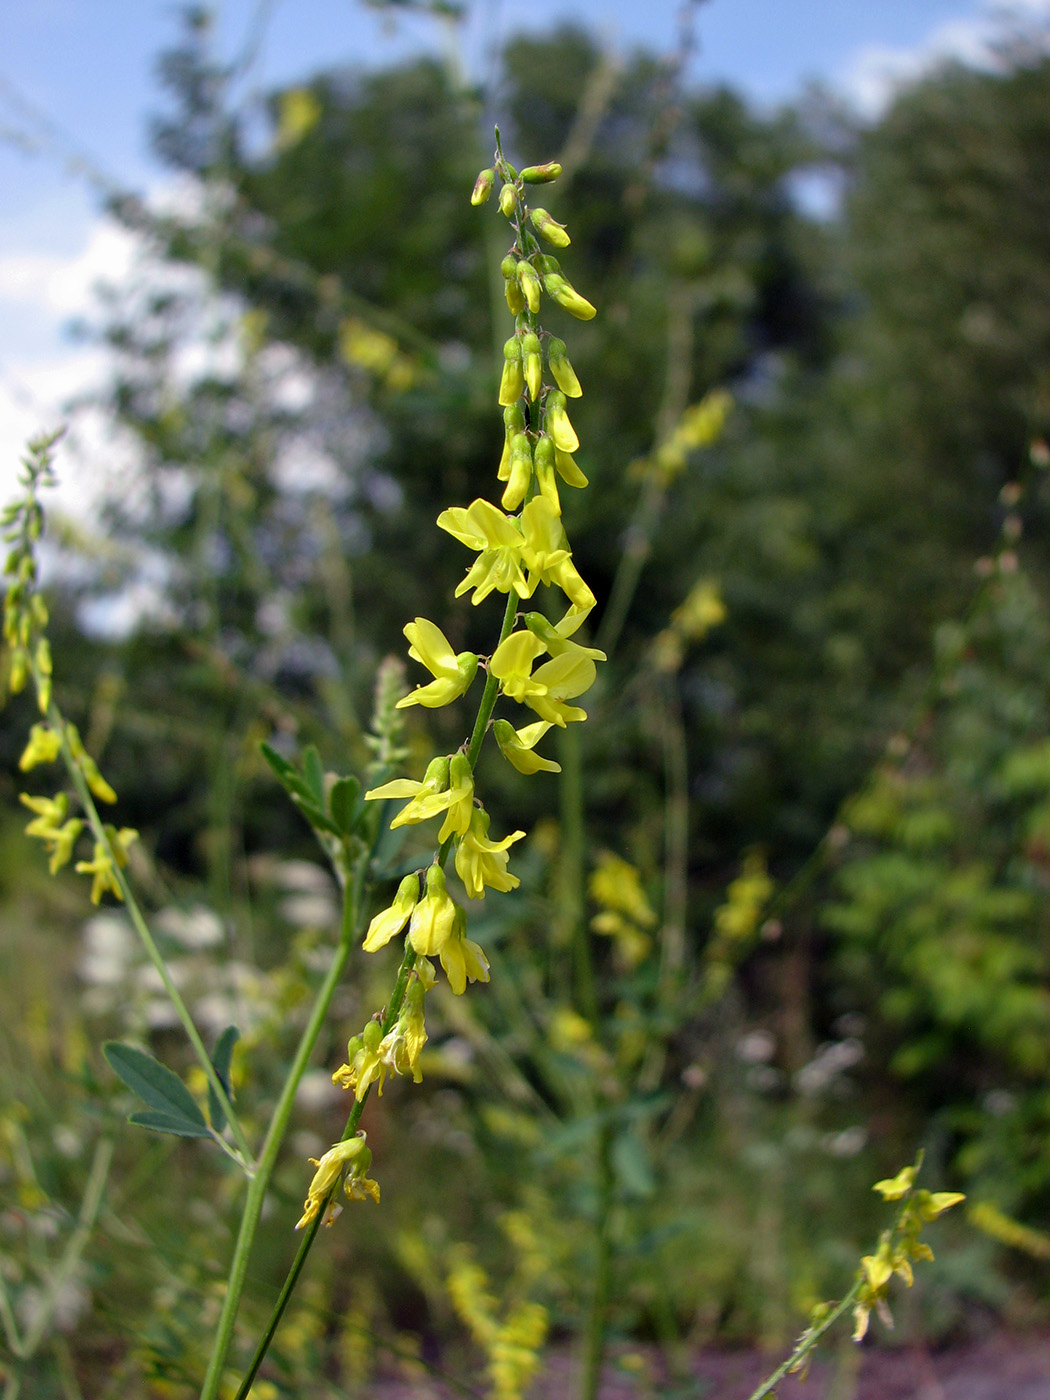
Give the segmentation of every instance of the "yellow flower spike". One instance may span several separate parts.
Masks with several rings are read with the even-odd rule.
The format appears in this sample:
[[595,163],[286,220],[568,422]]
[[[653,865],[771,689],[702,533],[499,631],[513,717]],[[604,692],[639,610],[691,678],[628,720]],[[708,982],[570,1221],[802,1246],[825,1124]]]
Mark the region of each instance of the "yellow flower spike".
[[544,642],[527,630],[513,633],[500,644],[489,663],[489,672],[499,680],[502,693],[519,702],[523,701],[528,694],[542,693],[543,688],[531,679],[531,669],[535,659],[546,650]]
[[379,1203],[379,1184],[364,1176],[371,1164],[372,1154],[366,1145],[364,1132],[360,1131],[356,1136],[333,1146],[319,1159],[308,1159],[316,1171],[308,1189],[303,1215],[295,1226],[296,1230],[302,1229],[316,1217],[324,1201],[342,1178],[345,1191],[350,1200],[363,1199],[368,1196]]
[[391,822],[391,828],[422,822],[446,810],[452,798],[449,789],[450,759],[446,756],[440,756],[431,761],[426,770],[422,782],[406,779],[396,779],[365,793],[365,800],[381,800],[404,797],[413,798]]
[[565,341],[551,336],[547,346],[547,358],[551,373],[559,389],[567,396],[577,398],[582,396],[582,388],[567,355]]
[[534,332],[527,332],[522,338],[522,351],[525,382],[532,402],[536,402],[539,398],[542,387],[542,376],[543,362],[541,346],[539,338]]
[[522,566],[523,539],[518,525],[489,502],[479,499],[466,508],[449,508],[438,517],[438,525],[470,548],[481,551],[479,557],[455,591],[456,597],[474,588],[473,604],[477,605],[494,590],[506,593],[513,589],[523,599],[531,596],[532,589],[526,581]]
[[521,881],[507,871],[509,846],[524,837],[525,833],[519,830],[497,842],[491,841],[488,835],[490,821],[489,814],[482,809],[474,808],[468,831],[461,837],[456,850],[455,867],[470,899],[483,899],[486,886],[502,892],[507,892],[518,887]]
[[98,905],[104,893],[111,892],[119,901],[124,898],[115,873],[113,861],[103,843],[95,842],[92,861],[79,861],[74,868],[77,873],[90,874],[94,877],[90,897],[93,904]]
[[385,946],[407,923],[419,897],[419,876],[413,872],[401,881],[392,904],[371,920],[363,944],[364,952],[374,952]]
[[566,395],[560,390],[554,390],[548,394],[545,405],[544,418],[544,426],[558,448],[570,454],[579,447],[579,439],[566,413]]
[[585,615],[569,613],[555,626],[543,614],[536,612],[529,612],[524,618],[526,628],[541,640],[552,657],[564,654],[585,655],[596,661],[607,661],[607,654],[602,649],[587,647],[570,639],[572,634],[577,630]]
[[570,245],[571,240],[563,224],[554,219],[545,209],[538,207],[530,208],[529,215],[530,219],[539,234],[550,244],[557,247],[566,247]]
[[513,336],[504,343],[504,364],[501,378],[498,401],[501,406],[511,406],[516,402],[523,392],[525,380],[522,362],[521,343],[517,336]]
[[509,447],[509,464],[506,488],[501,498],[501,503],[504,509],[510,511],[517,509],[524,499],[532,483],[533,473],[533,450],[526,433],[517,433],[511,441]]
[[444,945],[452,935],[457,915],[460,911],[447,892],[444,874],[440,867],[435,864],[428,868],[426,879],[426,891],[422,900],[416,905],[410,920],[408,938],[415,952],[423,957],[439,955]]
[[411,644],[409,651],[410,657],[427,667],[435,677],[434,681],[420,687],[398,701],[396,708],[404,708],[418,704],[428,708],[438,708],[450,703],[465,693],[473,682],[478,667],[478,656],[466,651],[456,655],[440,629],[425,618],[418,617],[403,628],[404,634]]
[[28,771],[41,764],[54,762],[61,752],[62,742],[61,735],[46,723],[36,723],[31,727],[29,741],[19,760],[20,771]]
[[529,310],[534,315],[538,313],[540,307],[541,293],[541,280],[532,265],[523,259],[517,263],[516,272],[518,283]]
[[544,686],[546,694],[528,694],[524,702],[543,719],[560,727],[586,719],[586,713],[582,708],[566,705],[565,700],[577,697],[588,690],[596,677],[595,662],[585,655],[562,654],[546,662],[534,673],[532,680]]
[[452,991],[455,995],[462,995],[465,990],[467,981],[489,982],[489,964],[480,946],[465,937],[465,916],[462,909],[455,906],[455,918],[450,935],[437,952]]
[[485,204],[490,197],[494,184],[495,171],[491,168],[485,168],[478,175],[471,196],[471,204],[476,207]]
[[473,809],[474,790],[473,773],[467,753],[459,752],[450,761],[450,800],[445,819],[437,837],[442,843],[454,834],[462,834],[468,830]]
[[506,719],[497,719],[493,724],[493,734],[504,758],[518,771],[525,775],[530,775],[540,771],[561,772],[560,764],[534,753],[534,747],[552,726],[549,721],[537,721],[517,730]]
[[555,513],[561,516],[560,498],[558,493],[555,466],[555,457],[556,449],[551,438],[544,434],[538,440],[534,449],[533,456],[536,480],[541,495]]
[[557,271],[545,271],[543,278],[543,286],[549,296],[576,318],[582,320],[591,320],[596,314],[596,308],[576,291],[567,280]]

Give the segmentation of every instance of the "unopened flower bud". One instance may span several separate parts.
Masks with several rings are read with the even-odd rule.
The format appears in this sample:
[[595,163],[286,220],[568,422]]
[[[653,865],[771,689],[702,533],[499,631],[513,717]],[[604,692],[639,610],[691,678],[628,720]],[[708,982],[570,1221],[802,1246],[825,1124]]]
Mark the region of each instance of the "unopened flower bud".
[[494,184],[495,172],[491,167],[483,170],[477,176],[471,197],[471,203],[475,206],[483,205],[489,198]]
[[578,319],[583,320],[591,320],[596,314],[596,308],[578,293],[560,273],[548,273],[543,278],[544,288],[551,297]]
[[541,275],[556,274],[560,273],[560,264],[557,258],[552,255],[543,254],[538,257],[538,267]]
[[498,402],[503,406],[513,405],[521,395],[524,387],[524,376],[521,353],[521,343],[515,335],[506,341],[504,348],[505,363],[502,374]]
[[512,280],[516,278],[516,271],[518,259],[512,254],[508,253],[503,259],[501,263],[501,273],[506,280]]
[[562,167],[559,162],[551,161],[541,165],[527,167],[520,172],[520,178],[525,182],[531,184],[549,183],[557,179],[562,174]]
[[564,341],[553,337],[548,341],[547,352],[548,364],[559,389],[569,397],[579,397],[583,394],[578,379],[568,358]]
[[517,316],[524,311],[526,304],[525,298],[515,275],[514,277],[505,281],[505,296],[508,307],[512,315]]
[[548,394],[545,405],[544,426],[558,448],[565,452],[570,453],[578,449],[579,441],[566,412],[566,402],[564,393],[556,390]]
[[546,210],[537,207],[530,210],[530,217],[534,227],[545,240],[554,246],[561,247],[568,247],[571,241],[565,227],[551,216]]
[[499,208],[506,218],[510,219],[515,211],[517,200],[516,188],[512,183],[503,184],[499,197]]
[[520,433],[511,440],[509,452],[509,470],[507,486],[500,501],[505,511],[513,511],[522,503],[531,484],[533,471],[533,455],[531,445],[526,434]]
[[524,375],[530,398],[534,402],[538,401],[542,387],[542,353],[539,338],[535,333],[529,332],[521,338]]
[[541,286],[539,277],[529,262],[521,261],[517,267],[517,279],[530,311],[535,314],[539,311]]
[[557,516],[561,514],[561,509],[556,480],[555,456],[556,448],[552,439],[544,434],[538,439],[533,450],[533,458],[537,483],[541,494],[548,501]]

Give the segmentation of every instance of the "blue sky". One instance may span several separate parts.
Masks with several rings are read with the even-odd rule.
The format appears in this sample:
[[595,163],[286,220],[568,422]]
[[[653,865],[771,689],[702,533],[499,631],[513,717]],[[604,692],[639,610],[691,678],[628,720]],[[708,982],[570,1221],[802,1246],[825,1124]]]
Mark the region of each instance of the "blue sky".
[[[0,0],[0,486],[10,479],[6,465],[25,433],[53,423],[62,398],[104,371],[98,351],[72,345],[63,331],[70,318],[90,312],[92,284],[100,277],[119,275],[131,256],[127,239],[99,217],[97,195],[71,163],[82,157],[123,184],[142,191],[155,190],[169,178],[149,155],[147,118],[161,106],[155,79],[155,56],[179,34],[175,0]],[[970,55],[978,48],[995,5],[992,0],[708,0],[695,12],[700,43],[691,74],[700,82],[730,82],[760,104],[790,100],[813,78],[837,87],[867,109],[876,109],[891,79],[912,76],[941,54]],[[267,18],[255,59],[243,89],[244,95],[296,81],[323,66],[386,64],[441,45],[439,29],[424,16],[386,16],[353,0],[227,0],[219,6],[216,46],[224,58],[241,51],[256,15]],[[511,35],[527,13],[528,28],[543,29],[566,17],[584,22],[613,48],[673,49],[678,31],[680,0],[536,0],[526,6],[501,0],[472,0],[457,44],[470,79],[484,78],[493,44]],[[1050,0],[1014,0],[1023,12],[1050,14]]]

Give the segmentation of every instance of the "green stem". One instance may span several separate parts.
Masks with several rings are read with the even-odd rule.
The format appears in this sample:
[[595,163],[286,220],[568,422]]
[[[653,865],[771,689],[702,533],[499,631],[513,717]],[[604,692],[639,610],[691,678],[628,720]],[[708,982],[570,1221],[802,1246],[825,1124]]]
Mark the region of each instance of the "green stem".
[[217,1134],[213,1136],[218,1145],[236,1160],[250,1176],[252,1169],[252,1151],[225,1088],[214,1066],[187,1007],[172,979],[126,876],[117,859],[83,772],[69,744],[66,721],[53,702],[48,709],[48,721],[61,737],[63,758],[96,842],[103,847],[109,859],[131,921],[161,981],[200,1065],[226,1116],[239,1153],[238,1158]]
[[[235,1400],[245,1400],[272,1341],[327,1211],[328,1205],[338,1188],[337,1182],[306,1228],[298,1250],[287,1274],[264,1332],[261,1337],[236,1394]],[[384,1036],[392,1029],[398,1018],[410,975],[416,959],[415,951],[408,944],[382,1024]],[[361,1099],[354,1104],[340,1140],[345,1141],[356,1132],[371,1088],[370,1084]],[[201,1400],[211,1400],[202,1392]]]
[[611,1125],[606,1120],[598,1131],[598,1212],[593,1292],[587,1321],[584,1366],[580,1392],[581,1400],[597,1400],[607,1335],[607,1316],[611,1284],[612,1244],[610,1228],[613,1193],[613,1176],[611,1155],[612,1137]]
[[223,1306],[201,1394],[201,1400],[214,1400],[232,1339],[252,1247],[267,1190],[292,1111],[298,1087],[323,1025],[333,996],[358,938],[369,853],[361,857],[344,893],[343,914],[339,946],[316,998],[270,1122],[249,1187],[231,1263]]
[[817,1327],[807,1331],[793,1352],[770,1377],[754,1391],[748,1400],[763,1400],[774,1393],[777,1386],[815,1348],[826,1333],[856,1301],[863,1282],[863,1276],[859,1274],[851,1290]]

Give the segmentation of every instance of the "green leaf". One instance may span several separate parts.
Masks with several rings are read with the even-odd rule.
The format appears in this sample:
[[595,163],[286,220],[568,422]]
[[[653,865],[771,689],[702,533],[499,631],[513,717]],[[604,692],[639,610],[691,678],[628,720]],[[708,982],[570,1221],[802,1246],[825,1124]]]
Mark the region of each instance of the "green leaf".
[[211,1136],[207,1127],[188,1118],[158,1111],[139,1111],[130,1115],[127,1121],[132,1124],[143,1127],[152,1131],[190,1138],[206,1138]]
[[650,1198],[657,1189],[647,1148],[633,1132],[623,1132],[613,1142],[612,1163],[617,1181],[626,1195],[638,1199]]
[[325,804],[324,771],[316,745],[310,745],[305,751],[303,757],[303,776],[310,794],[318,806],[323,808]]
[[326,832],[337,837],[342,835],[341,831],[322,808],[309,799],[293,794],[294,803],[315,830]]
[[361,799],[361,784],[354,776],[340,777],[333,786],[329,795],[329,808],[333,819],[343,835],[351,835],[357,825],[363,806]]
[[[233,1096],[229,1078],[233,1049],[241,1034],[236,1026],[230,1025],[221,1034],[211,1057],[212,1063],[229,1099],[232,1101]],[[213,1130],[217,1133],[221,1133],[227,1124],[225,1113],[213,1086],[209,1084],[208,1091],[209,1116]]]
[[261,742],[259,748],[264,758],[282,784],[286,785],[291,777],[298,777],[293,765],[267,743]]
[[209,1135],[201,1110],[179,1077],[150,1054],[119,1042],[111,1041],[104,1045],[103,1052],[109,1065],[126,1086],[152,1108],[160,1111],[161,1115],[189,1123],[203,1130],[203,1135]]

